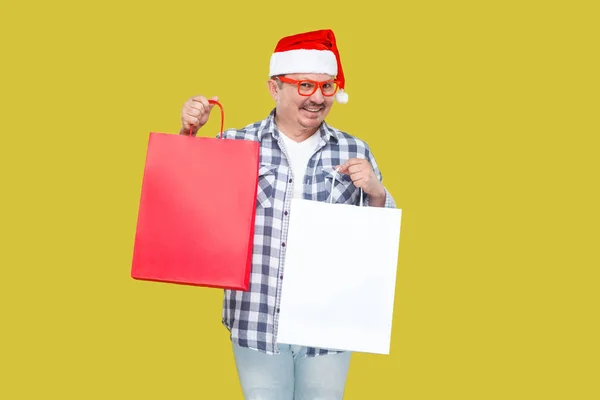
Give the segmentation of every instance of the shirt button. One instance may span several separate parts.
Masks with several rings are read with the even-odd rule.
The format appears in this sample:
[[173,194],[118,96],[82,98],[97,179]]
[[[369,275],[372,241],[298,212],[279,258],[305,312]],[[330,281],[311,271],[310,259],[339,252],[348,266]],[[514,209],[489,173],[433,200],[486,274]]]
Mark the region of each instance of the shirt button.
[[285,247],[286,246],[285,242],[282,242],[282,247]]
[[292,179],[290,177],[289,182],[290,183],[292,183]]
[[280,312],[280,308],[277,308],[276,312],[277,311],[278,314]]
[[280,275],[280,279],[283,279],[283,275]]
[[288,211],[285,211],[284,214],[286,217],[288,215]]

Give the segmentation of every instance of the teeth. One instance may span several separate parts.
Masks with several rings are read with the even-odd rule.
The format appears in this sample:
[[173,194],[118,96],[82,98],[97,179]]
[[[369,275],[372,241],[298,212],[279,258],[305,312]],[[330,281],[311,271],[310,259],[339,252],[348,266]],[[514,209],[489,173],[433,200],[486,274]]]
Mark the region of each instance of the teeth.
[[312,109],[306,108],[304,108],[305,110],[313,112],[316,112],[321,110],[321,108]]

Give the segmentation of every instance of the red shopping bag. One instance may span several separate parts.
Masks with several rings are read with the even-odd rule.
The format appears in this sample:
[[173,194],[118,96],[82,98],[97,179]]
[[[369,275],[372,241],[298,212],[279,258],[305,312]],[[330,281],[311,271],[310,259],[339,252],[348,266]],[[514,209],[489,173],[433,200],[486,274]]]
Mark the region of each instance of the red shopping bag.
[[210,100],[221,108],[221,134],[219,138],[211,138],[151,132],[149,136],[134,245],[131,275],[133,279],[248,291],[251,268],[259,159],[259,143],[252,141],[223,139],[223,110],[220,103]]

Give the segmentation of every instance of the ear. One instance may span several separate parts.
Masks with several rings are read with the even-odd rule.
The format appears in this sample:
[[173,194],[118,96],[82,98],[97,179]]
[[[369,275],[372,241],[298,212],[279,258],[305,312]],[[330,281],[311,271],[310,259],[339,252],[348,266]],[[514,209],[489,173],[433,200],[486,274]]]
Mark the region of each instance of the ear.
[[273,99],[273,100],[277,101],[279,96],[279,89],[277,83],[274,79],[269,79],[267,82],[268,89]]

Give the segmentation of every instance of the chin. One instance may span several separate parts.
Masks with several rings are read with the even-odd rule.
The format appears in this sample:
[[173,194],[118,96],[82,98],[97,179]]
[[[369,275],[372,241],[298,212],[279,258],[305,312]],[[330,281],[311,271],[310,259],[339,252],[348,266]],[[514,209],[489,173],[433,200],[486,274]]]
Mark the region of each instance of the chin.
[[318,127],[324,120],[327,114],[326,110],[325,110],[320,113],[314,117],[309,117],[305,115],[300,114],[298,117],[298,121],[299,121],[301,125],[308,127]]
[[302,118],[300,119],[299,120],[299,124],[304,127],[307,128],[315,128],[319,126],[323,122],[323,118],[313,119],[308,119]]

